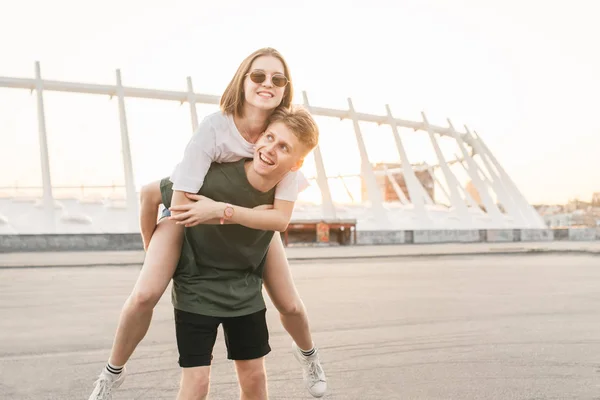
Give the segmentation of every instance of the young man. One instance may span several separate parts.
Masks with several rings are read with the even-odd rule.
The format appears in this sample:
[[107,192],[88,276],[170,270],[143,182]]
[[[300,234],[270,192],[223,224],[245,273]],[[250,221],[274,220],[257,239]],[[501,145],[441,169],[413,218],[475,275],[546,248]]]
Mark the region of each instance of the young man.
[[[235,198],[235,205],[250,208],[273,204],[275,186],[289,171],[300,168],[304,158],[315,145],[318,132],[313,120],[305,110],[285,111],[285,118],[269,125],[265,135],[257,142],[254,159],[224,164],[212,164],[199,194],[221,204],[216,208],[214,223],[187,228],[179,262],[173,280],[172,299],[175,310],[176,333],[182,377],[178,400],[206,399],[209,387],[210,366],[218,325],[223,324],[229,359],[234,360],[241,391],[241,400],[267,400],[267,381],[263,358],[270,352],[268,331],[265,318],[266,308],[262,293],[262,271],[273,232],[253,229],[235,224],[226,224],[237,208],[227,203]],[[172,184],[167,178],[161,182],[162,203],[169,208],[172,195]]]
[[[252,166],[253,176],[258,177],[257,185],[276,183],[275,199],[271,208],[258,210],[247,207],[237,201],[243,191],[234,184],[223,191],[217,202],[199,186],[206,197],[184,193],[190,199],[190,204],[172,206],[171,210],[175,212],[170,221],[162,221],[153,234],[141,272],[135,287],[123,308],[119,325],[109,360],[96,381],[89,400],[110,400],[114,391],[123,383],[126,375],[125,364],[148,330],[154,308],[163,294],[176,271],[184,238],[184,230],[174,222],[190,227],[203,223],[219,223],[222,216],[230,215],[230,222],[262,231],[285,230],[277,216],[274,223],[270,213],[278,215],[277,202],[282,203],[281,186],[291,192],[296,181],[285,181],[300,168],[304,155],[317,145],[318,137],[318,127],[308,112],[301,108],[290,109],[282,107],[272,113],[265,133],[252,145],[237,132],[209,131],[195,133],[204,137],[204,145],[197,149],[208,153],[207,144],[222,143],[232,132],[236,143],[244,143],[244,154],[227,159],[227,146],[218,146],[213,150],[221,156],[211,162],[222,163],[256,156]],[[293,283],[280,235],[273,235],[264,264],[264,285],[275,307],[280,313],[282,325],[293,339],[293,354],[301,365],[305,386],[313,397],[322,397],[327,389],[326,377],[319,360],[319,353],[312,340],[305,308]],[[163,201],[161,197],[161,182],[157,181],[143,187],[141,199],[141,217],[143,221],[148,215],[155,220],[159,204],[178,204],[174,199]],[[210,159],[201,177],[204,182],[211,163]],[[175,194],[180,194],[174,182]],[[223,179],[212,175],[210,179]],[[282,201],[292,205],[293,201]],[[169,183],[163,180],[163,187]],[[287,220],[291,217],[291,208]]]

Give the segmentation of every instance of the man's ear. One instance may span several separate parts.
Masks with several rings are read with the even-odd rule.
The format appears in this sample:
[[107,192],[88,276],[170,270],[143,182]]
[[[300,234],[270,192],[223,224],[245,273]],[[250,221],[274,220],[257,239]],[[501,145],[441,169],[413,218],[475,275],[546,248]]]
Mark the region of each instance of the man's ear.
[[302,166],[304,161],[304,158],[298,160],[296,164],[291,168],[291,171],[295,171],[299,170]]

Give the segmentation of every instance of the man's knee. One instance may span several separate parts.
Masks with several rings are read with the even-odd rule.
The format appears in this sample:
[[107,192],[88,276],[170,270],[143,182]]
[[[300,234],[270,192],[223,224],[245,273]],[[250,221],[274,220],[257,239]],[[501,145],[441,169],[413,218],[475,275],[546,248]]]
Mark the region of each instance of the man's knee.
[[266,386],[267,378],[265,369],[262,365],[258,365],[254,368],[247,368],[242,371],[238,371],[240,387],[244,393],[257,395],[262,393],[266,390]]
[[185,382],[182,387],[182,392],[186,394],[186,399],[195,400],[204,400],[208,396],[209,388],[209,381],[201,379],[202,380],[196,380],[189,382]]
[[180,391],[183,396],[179,396],[187,400],[203,400],[208,396],[210,383],[210,379],[208,373],[203,369],[195,372],[190,371],[186,371],[183,373],[180,385],[181,385]]

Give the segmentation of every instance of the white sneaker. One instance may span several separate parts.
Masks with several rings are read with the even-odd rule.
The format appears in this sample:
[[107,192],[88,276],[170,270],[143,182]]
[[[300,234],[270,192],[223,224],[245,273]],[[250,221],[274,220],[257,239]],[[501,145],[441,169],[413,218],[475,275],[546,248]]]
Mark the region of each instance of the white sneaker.
[[307,357],[303,355],[299,347],[294,343],[292,344],[293,352],[295,357],[301,365],[303,370],[303,377],[305,385],[312,396],[318,398],[322,397],[325,393],[327,389],[326,377],[318,356],[318,351],[316,348],[314,354]]
[[88,400],[112,400],[112,391],[118,388],[123,382],[125,378],[126,372],[124,367],[122,371],[119,375],[110,374],[105,367],[94,384],[95,386],[93,391]]

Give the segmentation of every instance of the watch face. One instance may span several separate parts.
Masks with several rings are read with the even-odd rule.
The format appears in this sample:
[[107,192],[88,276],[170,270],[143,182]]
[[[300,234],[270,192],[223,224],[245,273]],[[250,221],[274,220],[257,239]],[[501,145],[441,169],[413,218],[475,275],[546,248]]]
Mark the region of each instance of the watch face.
[[231,207],[226,207],[225,210],[225,216],[229,218],[233,216],[233,208]]

